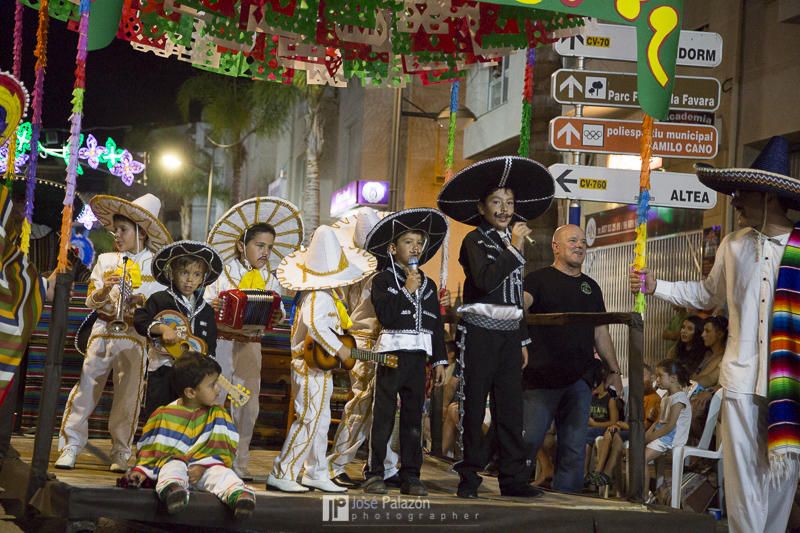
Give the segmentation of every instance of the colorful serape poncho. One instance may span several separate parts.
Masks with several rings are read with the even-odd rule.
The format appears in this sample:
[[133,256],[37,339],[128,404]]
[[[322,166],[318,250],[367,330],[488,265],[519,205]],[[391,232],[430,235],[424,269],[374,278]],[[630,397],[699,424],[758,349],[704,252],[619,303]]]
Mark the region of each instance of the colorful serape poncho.
[[11,235],[7,230],[12,208],[9,188],[0,185],[0,405],[5,398],[28,343],[30,336],[40,317],[45,297],[45,288],[40,277],[28,256],[22,253],[16,242],[18,235]]
[[191,409],[178,404],[179,400],[170,404],[156,409],[146,423],[139,443],[135,469],[140,471],[152,479],[156,479],[162,466],[172,460],[180,460],[189,465],[222,465],[231,468],[239,440],[237,430],[229,414],[220,406],[204,407]]
[[800,222],[792,230],[780,265],[774,300],[768,376],[768,447],[772,479],[779,479],[788,474],[787,462],[800,459]]

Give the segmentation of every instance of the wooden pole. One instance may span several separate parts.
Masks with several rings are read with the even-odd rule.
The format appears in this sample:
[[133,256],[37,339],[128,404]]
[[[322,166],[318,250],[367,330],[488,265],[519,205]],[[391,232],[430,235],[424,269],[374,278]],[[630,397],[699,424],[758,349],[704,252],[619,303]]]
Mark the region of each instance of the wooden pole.
[[47,479],[47,473],[61,380],[64,347],[67,329],[68,310],[72,285],[75,272],[57,275],[53,302],[48,344],[37,428],[35,436],[34,447],[27,493],[25,502],[30,502],[36,491],[43,487]]

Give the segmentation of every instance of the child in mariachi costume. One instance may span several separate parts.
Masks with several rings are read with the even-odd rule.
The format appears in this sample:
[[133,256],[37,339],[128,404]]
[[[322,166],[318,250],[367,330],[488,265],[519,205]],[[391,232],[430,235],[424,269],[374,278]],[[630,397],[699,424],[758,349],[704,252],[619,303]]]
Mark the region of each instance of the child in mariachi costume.
[[491,393],[491,417],[496,426],[499,451],[499,483],[502,495],[532,497],[542,493],[528,484],[529,473],[522,431],[522,369],[527,363],[527,346],[530,342],[523,311],[523,273],[525,262],[522,252],[525,239],[531,231],[524,223],[548,210],[554,195],[554,181],[545,167],[535,161],[520,157],[504,156],[481,161],[462,170],[446,183],[438,198],[439,208],[453,220],[478,227],[465,236],[459,256],[465,275],[461,320],[458,329],[463,385],[458,397],[462,402],[463,460],[454,466],[461,476],[457,496],[476,499],[482,478],[477,473],[483,470],[489,459],[482,430],[487,397]]
[[381,366],[377,369],[368,468],[362,488],[366,493],[386,494],[386,487],[383,478],[385,451],[394,426],[398,395],[400,399],[400,444],[401,466],[399,473],[402,493],[417,496],[428,495],[420,479],[422,460],[421,433],[426,381],[426,364],[429,360],[433,363],[435,387],[443,384],[447,359],[437,286],[417,268],[433,257],[443,242],[448,226],[446,219],[438,210],[427,208],[412,208],[389,215],[377,224],[367,237],[366,247],[386,268],[373,277],[371,297],[379,324],[380,332],[374,351],[395,353],[400,361],[397,369]]
[[205,342],[205,355],[214,357],[217,340],[216,318],[213,309],[202,299],[204,288],[215,281],[222,271],[222,260],[215,250],[203,243],[183,239],[163,248],[153,258],[152,270],[156,281],[170,288],[154,293],[143,306],[135,311],[134,322],[137,332],[151,340],[148,352],[148,368],[144,418],[148,418],[156,408],[170,403],[178,398],[180,392],[172,389],[170,383],[174,358],[165,348],[180,343],[180,332],[172,325],[177,323],[174,317],[158,316],[165,311],[176,311],[188,322],[189,332]]
[[189,504],[189,487],[211,492],[232,509],[237,519],[245,519],[251,516],[255,508],[255,494],[231,469],[238,442],[238,434],[231,418],[223,407],[215,404],[220,391],[216,382],[220,374],[220,366],[215,360],[197,352],[188,352],[175,361],[172,381],[174,388],[180,392],[180,398],[169,404],[157,408],[145,425],[138,447],[135,465],[126,476],[128,486],[139,486],[147,480],[155,481],[155,489],[160,500],[165,503],[169,513],[174,515]]
[[[343,301],[343,289],[364,279],[374,272],[377,262],[373,256],[353,246],[341,246],[332,228],[323,225],[317,228],[307,249],[300,249],[284,259],[275,273],[282,285],[291,290],[300,291],[291,335],[292,359],[292,388],[296,417],[288,433],[280,454],[274,461],[273,469],[267,480],[267,486],[286,492],[304,492],[314,488],[327,492],[345,492],[347,488],[339,487],[331,481],[326,458],[327,438],[331,416],[330,401],[333,385],[331,373],[308,364],[304,358],[309,337],[325,354],[347,361],[352,351],[337,337],[352,325]],[[300,478],[302,468],[305,474]]]
[[[109,420],[109,430],[112,440],[112,463],[110,469],[115,472],[126,472],[143,393],[146,365],[145,350],[146,340],[133,329],[133,309],[144,304],[146,298],[162,288],[151,275],[152,254],[171,241],[169,233],[157,218],[162,203],[153,194],[147,194],[131,202],[114,196],[97,195],[89,203],[97,218],[114,236],[117,252],[100,254],[93,269],[85,304],[96,311],[96,319],[92,325],[80,379],[70,392],[66,405],[59,437],[60,456],[54,465],[58,468],[71,469],[88,438],[88,419],[96,406],[109,374],[113,370],[114,394]],[[89,327],[86,321],[82,327]]]
[[[375,362],[358,360],[350,372],[352,398],[345,404],[341,420],[337,428],[332,448],[327,460],[331,477],[337,485],[348,488],[354,488],[359,485],[345,472],[345,468],[355,457],[356,453],[368,436],[372,423],[372,411],[376,366]],[[346,332],[354,337],[358,348],[368,350],[373,348],[380,329],[371,300],[371,293],[373,275],[344,289],[346,304],[353,324]],[[364,249],[367,235],[386,213],[379,213],[371,208],[362,208],[356,213],[343,218],[332,225],[339,241],[344,246],[354,246]],[[398,465],[399,457],[387,442],[384,466],[384,481],[388,484],[399,486]]]
[[[247,289],[268,290],[280,294],[280,286],[273,273],[282,259],[300,246],[303,236],[303,228],[298,209],[292,204],[279,198],[269,197],[255,197],[233,206],[213,227],[208,238],[209,245],[217,250],[225,263],[222,275],[205,290],[205,299],[218,311],[220,306],[219,297],[220,292],[233,289]],[[216,357],[223,370],[223,375],[236,385],[240,384],[253,393],[254,398],[243,406],[230,408],[240,434],[240,445],[233,467],[239,475],[246,478],[250,444],[259,411],[258,397],[261,386],[261,337],[264,332],[264,326],[246,326],[239,331],[219,326]],[[283,320],[285,313],[281,304],[278,321]]]
[[724,489],[729,527],[732,532],[784,532],[787,528],[797,488],[800,452],[800,386],[800,321],[797,316],[799,310],[800,224],[789,219],[789,210],[800,211],[800,179],[791,175],[789,141],[782,137],[772,137],[750,168],[717,168],[697,164],[696,172],[701,183],[721,193],[732,196],[731,205],[737,212],[739,229],[725,236],[719,246],[713,268],[704,280],[672,282],[658,279],[647,269],[630,273],[631,288],[657,297],[673,304],[701,309],[726,305],[730,316],[728,341],[720,366],[719,383],[724,391],[720,411]]

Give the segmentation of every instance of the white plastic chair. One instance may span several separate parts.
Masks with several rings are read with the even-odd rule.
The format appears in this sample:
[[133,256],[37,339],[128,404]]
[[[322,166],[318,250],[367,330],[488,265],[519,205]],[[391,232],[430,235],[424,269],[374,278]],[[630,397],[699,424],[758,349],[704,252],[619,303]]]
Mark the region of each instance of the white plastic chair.
[[718,460],[717,470],[719,493],[719,507],[724,510],[723,467],[721,441],[717,438],[717,450],[709,450],[711,439],[714,434],[719,414],[722,397],[722,389],[720,388],[711,399],[705,426],[700,440],[697,446],[680,446],[672,449],[672,488],[671,507],[680,508],[681,503],[684,466],[689,457],[700,457]]

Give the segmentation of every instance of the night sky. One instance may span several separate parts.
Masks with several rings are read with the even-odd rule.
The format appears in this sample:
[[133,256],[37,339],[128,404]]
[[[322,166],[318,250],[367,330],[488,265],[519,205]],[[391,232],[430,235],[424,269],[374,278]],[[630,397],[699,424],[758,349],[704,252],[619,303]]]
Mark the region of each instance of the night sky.
[[[84,130],[101,127],[137,126],[174,124],[181,121],[175,102],[176,90],[186,78],[199,71],[184,62],[135,51],[127,42],[115,39],[107,48],[89,53],[87,64],[87,76],[83,125]],[[69,128],[70,95],[73,88],[77,33],[68,30],[65,23],[51,19],[48,41],[48,62],[45,79],[43,118],[44,128]],[[33,9],[25,8],[23,43],[22,80],[31,94],[34,80],[34,49],[38,13]],[[0,69],[11,72],[12,68],[12,49],[14,22],[14,1],[0,0]],[[114,134],[114,138],[122,138],[121,134]]]

